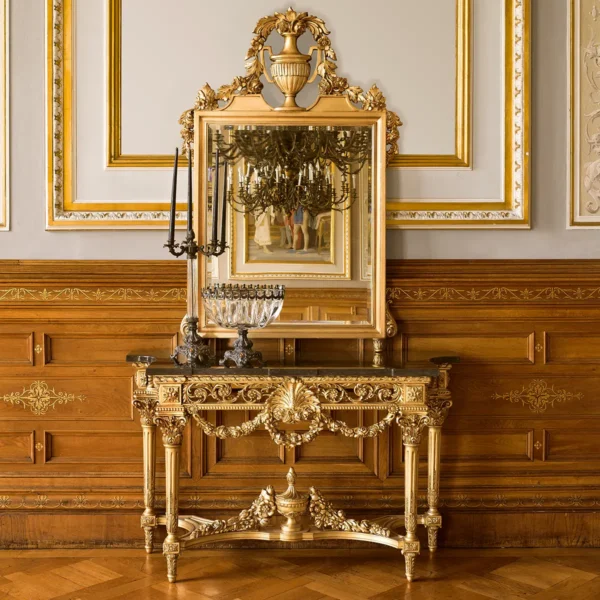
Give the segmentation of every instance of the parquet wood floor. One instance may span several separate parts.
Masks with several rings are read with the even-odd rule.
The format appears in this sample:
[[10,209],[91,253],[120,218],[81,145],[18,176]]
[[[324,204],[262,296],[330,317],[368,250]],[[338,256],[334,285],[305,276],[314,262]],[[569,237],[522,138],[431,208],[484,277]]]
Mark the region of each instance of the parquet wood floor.
[[86,550],[0,551],[0,600],[106,600],[121,599],[144,600],[316,600],[327,599],[350,600],[444,600],[448,599],[465,600],[600,600],[600,549],[475,550],[442,550],[431,556],[425,551],[417,562],[417,580],[410,584],[403,577],[403,559],[400,553],[386,550],[210,550],[185,552],[179,562],[179,583],[166,583],[165,561],[159,552],[147,557],[143,550]]

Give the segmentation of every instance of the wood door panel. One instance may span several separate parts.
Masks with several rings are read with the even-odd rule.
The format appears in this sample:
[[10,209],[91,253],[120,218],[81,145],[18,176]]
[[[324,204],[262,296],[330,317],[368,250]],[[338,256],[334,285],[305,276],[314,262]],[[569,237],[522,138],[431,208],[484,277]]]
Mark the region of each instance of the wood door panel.
[[35,461],[35,451],[34,447],[35,435],[35,431],[0,431],[0,463],[15,464],[33,464]]
[[55,366],[109,365],[123,367],[126,355],[138,352],[161,357],[168,357],[173,351],[177,344],[177,334],[155,334],[151,333],[143,334],[138,333],[132,334],[116,332],[109,333],[50,333],[44,335],[45,364]]
[[33,335],[33,331],[14,332],[0,331],[0,367],[15,365],[28,365],[33,366],[34,360]]
[[64,377],[49,378],[45,377],[21,378],[0,377],[0,420],[49,419],[60,421],[85,419],[133,422],[133,408],[131,404],[132,376],[120,376]]

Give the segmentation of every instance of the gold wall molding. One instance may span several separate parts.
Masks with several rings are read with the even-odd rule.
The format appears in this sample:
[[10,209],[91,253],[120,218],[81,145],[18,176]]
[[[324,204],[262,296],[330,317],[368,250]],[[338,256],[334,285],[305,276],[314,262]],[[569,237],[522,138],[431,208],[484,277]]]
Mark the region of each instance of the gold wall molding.
[[[84,203],[75,201],[75,188],[74,184],[76,171],[75,142],[75,90],[74,19],[73,0],[46,0],[47,23],[46,28],[47,80],[47,229],[113,229],[117,228],[140,229],[162,228],[168,221],[168,203],[116,202],[104,202]],[[183,222],[186,217],[184,212],[177,212],[178,222]]]
[[569,94],[570,114],[568,214],[568,228],[591,228],[600,227],[600,123],[598,119],[600,106],[600,81],[597,74],[597,57],[600,50],[598,39],[600,35],[599,6],[589,0],[569,0]]
[[545,380],[537,379],[530,382],[527,387],[523,386],[520,390],[512,390],[506,393],[501,394],[496,392],[492,394],[492,399],[497,400],[504,400],[514,403],[520,403],[535,413],[542,413],[546,411],[548,407],[554,407],[554,403],[562,403],[572,401],[580,401],[583,397],[583,393],[578,393],[570,392],[564,389],[555,389],[553,385],[549,386]]
[[9,174],[10,170],[9,148],[9,18],[10,0],[0,0],[0,26],[1,30],[0,47],[0,161],[0,232],[9,230],[10,222]]
[[476,201],[446,200],[429,200],[387,199],[387,228],[529,228],[530,208],[530,46],[531,0],[503,0],[505,17],[504,30],[505,47],[504,100],[505,127],[504,132],[503,166],[504,178],[502,195],[500,199]]
[[0,302],[82,302],[105,303],[138,302],[163,303],[168,302],[180,303],[186,300],[186,288],[156,289],[144,289],[122,288],[112,289],[90,288],[83,288],[37,289],[12,287],[14,288],[0,288]]
[[387,289],[387,298],[391,303],[416,302],[420,303],[435,302],[442,302],[505,303],[562,303],[600,301],[600,287],[596,286],[571,288],[544,286],[540,287],[511,288],[507,287],[458,288],[450,287],[425,287],[413,288],[395,287]]
[[[390,158],[389,168],[470,168],[472,164],[472,96],[471,92],[472,70],[472,28],[473,0],[456,0],[456,77],[455,100],[455,153],[446,155],[434,154],[397,154]],[[170,155],[133,154],[125,155],[121,151],[122,83],[121,61],[122,41],[122,0],[108,0],[108,94],[107,167],[146,168],[171,167],[173,159]],[[184,157],[182,166],[187,162]]]
[[77,401],[81,402],[86,400],[86,396],[82,394],[78,395],[61,391],[57,391],[49,386],[45,381],[34,381],[29,388],[24,387],[21,392],[14,392],[0,396],[0,401],[16,406],[21,406],[25,409],[29,409],[34,415],[38,416],[45,415],[49,410],[54,409],[58,406]]

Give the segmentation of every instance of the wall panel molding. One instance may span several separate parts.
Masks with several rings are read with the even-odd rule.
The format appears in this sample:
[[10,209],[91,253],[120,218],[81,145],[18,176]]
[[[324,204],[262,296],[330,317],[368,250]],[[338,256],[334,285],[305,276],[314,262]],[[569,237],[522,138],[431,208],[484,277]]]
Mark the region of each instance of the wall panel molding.
[[475,200],[445,199],[433,200],[387,199],[387,224],[388,228],[520,228],[530,228],[530,154],[531,142],[530,135],[531,55],[530,50],[531,0],[504,0],[504,70],[503,101],[505,120],[501,169],[503,174],[502,193],[500,198]]
[[[97,202],[89,203],[77,202],[75,196],[76,191],[75,96],[75,79],[74,0],[46,0],[47,121],[46,125],[47,155],[47,214],[46,223],[47,229],[111,229],[118,228],[141,229],[162,228],[168,221],[168,203],[120,202]],[[183,213],[177,213],[178,221],[186,217]]]
[[[456,44],[455,121],[455,154],[401,154],[393,158],[389,166],[393,168],[447,168],[451,169],[472,168],[472,95],[471,91],[472,73],[472,32],[473,0],[456,0]],[[107,71],[108,77],[107,166],[119,168],[151,168],[172,167],[173,157],[169,155],[135,154],[123,154],[121,149],[122,129],[122,73],[121,69],[123,32],[122,23],[122,0],[108,0],[108,11],[107,46],[109,50]],[[187,165],[187,159],[182,156],[182,165]],[[262,15],[256,14],[256,20]],[[250,40],[250,28],[247,36]]]
[[10,119],[9,84],[10,70],[9,63],[10,23],[9,15],[10,9],[10,0],[0,0],[0,27],[1,31],[0,46],[0,231],[8,231],[10,227],[10,176],[9,141]]
[[600,226],[600,128],[599,124],[600,96],[600,79],[597,72],[597,54],[600,50],[598,39],[600,32],[600,23],[598,19],[598,6],[591,0],[569,0],[569,108],[568,195],[568,211],[567,224],[569,228],[592,228]]

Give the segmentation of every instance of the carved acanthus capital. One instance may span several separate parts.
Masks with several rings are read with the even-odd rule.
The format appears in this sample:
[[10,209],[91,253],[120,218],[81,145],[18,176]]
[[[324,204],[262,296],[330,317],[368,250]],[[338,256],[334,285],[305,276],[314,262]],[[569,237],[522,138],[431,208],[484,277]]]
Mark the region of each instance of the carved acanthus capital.
[[179,415],[172,415],[170,416],[162,416],[154,418],[154,423],[161,428],[163,439],[163,443],[166,445],[176,446],[181,444],[183,436],[183,432],[187,423],[187,417]]
[[422,433],[425,427],[429,425],[429,417],[417,414],[412,414],[408,415],[402,415],[397,418],[397,424],[401,427],[403,440],[404,444],[418,445],[420,442]]
[[450,393],[444,390],[439,390],[436,394],[435,390],[428,398],[427,404],[428,408],[429,426],[440,426],[444,423],[452,404]]
[[135,392],[132,404],[138,411],[140,415],[140,421],[143,426],[154,425],[155,409],[158,403],[158,401],[155,394],[145,391],[139,390]]

